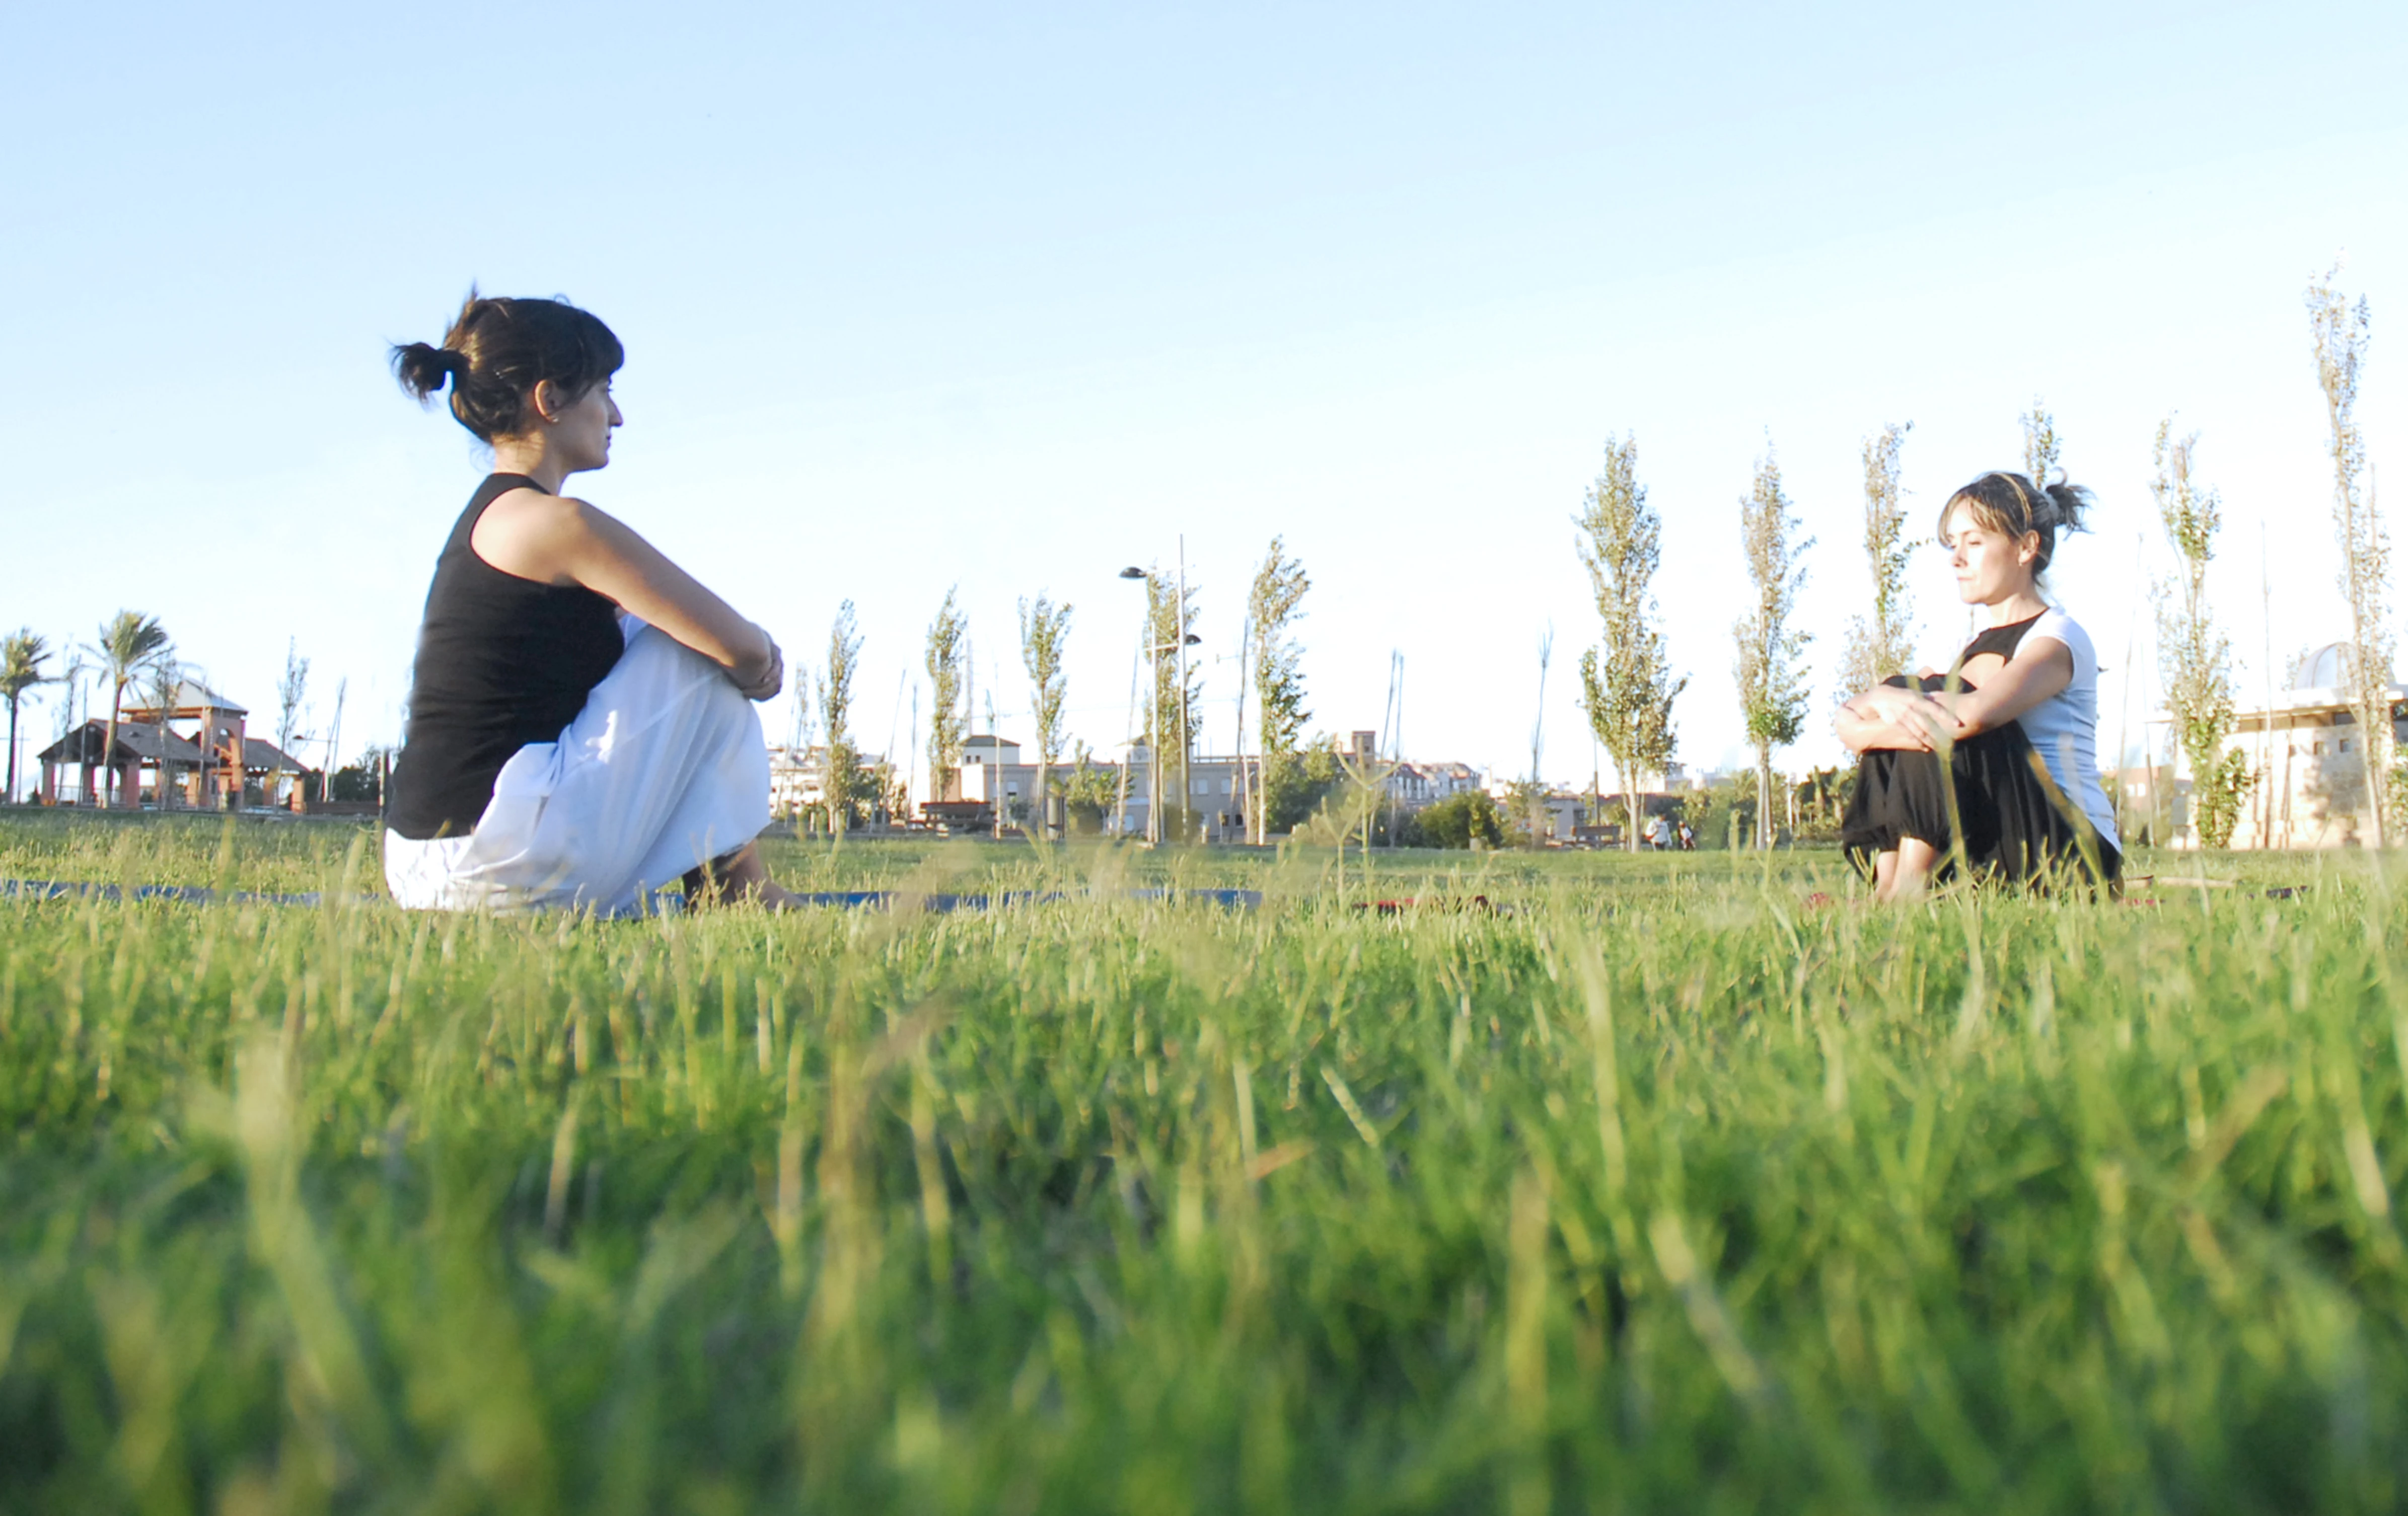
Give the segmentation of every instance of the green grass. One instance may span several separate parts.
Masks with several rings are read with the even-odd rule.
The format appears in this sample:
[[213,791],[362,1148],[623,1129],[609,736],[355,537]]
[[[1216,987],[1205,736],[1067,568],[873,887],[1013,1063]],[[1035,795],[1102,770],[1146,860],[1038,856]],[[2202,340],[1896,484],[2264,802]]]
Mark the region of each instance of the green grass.
[[[887,845],[772,851],[799,888],[1098,886],[1096,898],[982,914],[739,913],[619,924],[412,917],[375,903],[368,834],[354,827],[0,820],[0,875],[331,891],[323,908],[0,901],[0,1511],[2303,1510],[2398,1509],[2408,1476],[2408,1258],[2390,1200],[2408,1170],[2408,969],[2395,885],[2367,858],[2205,859],[2212,875],[2315,886],[2303,898],[2162,889],[2157,907],[1949,897],[1906,912],[1808,906],[1809,892],[1848,893],[1831,855],[1405,858],[1290,856]],[[1154,882],[1260,886],[1260,912],[1127,900],[1111,891]],[[1513,910],[1380,917],[1346,908],[1369,896],[1481,893]]]

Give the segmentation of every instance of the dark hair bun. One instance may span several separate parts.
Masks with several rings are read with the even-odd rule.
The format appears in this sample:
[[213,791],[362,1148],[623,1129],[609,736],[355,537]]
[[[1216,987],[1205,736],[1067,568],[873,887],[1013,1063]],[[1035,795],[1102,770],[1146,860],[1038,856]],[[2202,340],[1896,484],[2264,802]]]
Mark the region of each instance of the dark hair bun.
[[464,354],[421,342],[413,342],[394,348],[392,361],[396,377],[407,391],[423,403],[442,389],[447,379],[466,370],[467,362]]
[[624,348],[605,322],[564,299],[482,297],[473,288],[440,346],[413,342],[392,348],[391,362],[403,388],[424,404],[450,380],[450,408],[459,422],[485,442],[520,434],[537,384],[549,381],[571,403],[611,376],[624,364]]
[[2084,518],[2096,501],[2092,492],[2083,487],[2060,482],[2045,486],[2045,494],[2052,506],[2052,524],[2068,531],[2085,530]]

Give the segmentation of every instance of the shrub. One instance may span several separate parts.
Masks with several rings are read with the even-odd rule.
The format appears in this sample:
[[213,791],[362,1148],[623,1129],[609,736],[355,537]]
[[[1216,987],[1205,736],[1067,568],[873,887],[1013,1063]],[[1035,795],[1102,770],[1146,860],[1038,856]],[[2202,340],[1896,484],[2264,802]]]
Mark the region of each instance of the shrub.
[[1477,844],[1493,848],[1503,845],[1505,825],[1493,798],[1484,791],[1469,791],[1454,794],[1413,814],[1398,827],[1398,842],[1403,846],[1462,850]]

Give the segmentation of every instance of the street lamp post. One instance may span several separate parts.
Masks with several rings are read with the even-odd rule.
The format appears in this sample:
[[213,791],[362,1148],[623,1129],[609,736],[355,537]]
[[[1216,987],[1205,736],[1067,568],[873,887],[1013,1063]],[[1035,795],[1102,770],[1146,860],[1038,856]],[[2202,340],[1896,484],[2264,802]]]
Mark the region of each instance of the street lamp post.
[[1177,660],[1182,747],[1181,776],[1181,812],[1182,830],[1193,803],[1192,776],[1192,722],[1189,708],[1189,683],[1186,678],[1186,648],[1191,640],[1185,626],[1185,592],[1183,534],[1179,536],[1179,574],[1176,605],[1178,651]]

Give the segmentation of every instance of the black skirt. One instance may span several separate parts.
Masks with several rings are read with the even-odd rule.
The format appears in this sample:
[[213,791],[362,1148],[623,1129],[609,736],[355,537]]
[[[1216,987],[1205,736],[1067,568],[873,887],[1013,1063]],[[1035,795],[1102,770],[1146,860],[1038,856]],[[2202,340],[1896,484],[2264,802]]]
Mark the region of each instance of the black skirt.
[[[1976,879],[2044,889],[2067,878],[2113,886],[2120,874],[2120,856],[2057,788],[2019,723],[2012,723],[1955,743],[1946,763],[1932,751],[1880,750],[1861,754],[1856,786],[1840,835],[1851,861],[1870,874],[1875,855],[1894,851],[1906,837],[1923,841],[1943,856],[1935,877],[1948,879],[1956,869],[1952,841],[1961,829],[1964,860]],[[1909,688],[1914,683],[1901,675],[1885,682]],[[1950,789],[1956,805],[1952,825]]]

